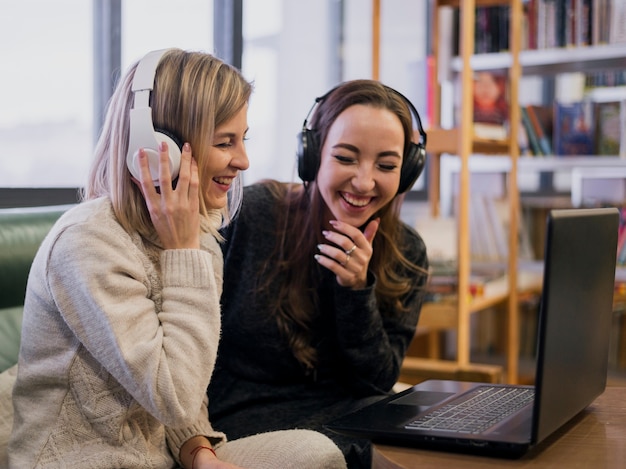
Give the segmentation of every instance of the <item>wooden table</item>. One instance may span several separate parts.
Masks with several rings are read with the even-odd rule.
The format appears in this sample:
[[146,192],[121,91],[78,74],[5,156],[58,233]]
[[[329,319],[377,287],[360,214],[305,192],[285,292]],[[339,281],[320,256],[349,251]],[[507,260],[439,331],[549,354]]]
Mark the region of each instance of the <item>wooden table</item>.
[[550,468],[578,468],[585,469],[626,468],[626,387],[611,386],[583,412],[519,460],[511,460],[390,446],[374,444],[372,469],[404,469],[453,468],[457,467],[465,469],[497,467]]

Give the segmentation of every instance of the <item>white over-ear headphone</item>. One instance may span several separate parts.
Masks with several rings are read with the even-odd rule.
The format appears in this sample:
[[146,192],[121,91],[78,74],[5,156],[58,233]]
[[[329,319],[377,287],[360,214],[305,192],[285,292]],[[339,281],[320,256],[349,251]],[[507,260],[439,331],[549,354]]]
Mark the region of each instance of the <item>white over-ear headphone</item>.
[[179,175],[182,143],[176,141],[175,137],[162,130],[154,128],[150,103],[150,94],[153,89],[157,66],[161,58],[169,49],[152,51],[142,58],[136,69],[132,86],[134,97],[133,107],[130,111],[130,130],[129,145],[126,160],[127,166],[131,173],[136,179],[140,179],[140,167],[138,159],[139,149],[144,149],[148,157],[151,175],[155,185],[159,185],[159,143],[165,141],[168,146],[172,181]]

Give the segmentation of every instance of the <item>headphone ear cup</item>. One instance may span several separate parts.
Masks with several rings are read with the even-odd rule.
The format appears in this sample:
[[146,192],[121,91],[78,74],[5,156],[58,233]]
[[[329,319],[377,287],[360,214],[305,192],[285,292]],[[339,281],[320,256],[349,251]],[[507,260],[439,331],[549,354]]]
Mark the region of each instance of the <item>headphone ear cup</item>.
[[426,152],[423,145],[412,142],[407,152],[404,157],[402,165],[398,193],[403,193],[410,189],[419,177],[424,168],[426,160]]
[[[155,136],[157,141],[166,143],[168,147],[168,151],[169,155],[171,176],[172,180],[176,179],[179,174],[181,161],[182,147],[183,145],[180,139],[172,133],[162,129],[155,129]],[[158,163],[157,165],[157,179],[158,177]],[[151,171],[152,173],[152,166]]]
[[298,172],[299,176],[303,182],[310,182],[315,180],[319,166],[319,152],[316,132],[308,129],[303,129],[301,133],[298,136],[298,147],[297,154]]
[[[177,179],[180,169],[181,153],[182,145],[177,137],[166,131],[161,130],[153,132],[157,144],[163,142],[167,143],[168,148],[171,176],[172,180]],[[153,148],[143,147],[148,157],[149,167],[152,179],[158,186],[159,176],[159,161],[160,157],[158,148]],[[127,160],[129,170],[136,179],[140,179],[141,170],[138,159],[139,147],[133,153],[131,160]]]
[[134,95],[133,106],[129,113],[129,139],[126,159],[127,167],[134,178],[140,179],[141,170],[138,161],[139,148],[143,148],[148,157],[150,173],[156,187],[159,183],[159,164],[160,156],[159,147],[161,142],[166,142],[168,147],[171,178],[174,183],[179,174],[182,146],[180,139],[168,131],[156,128],[153,126],[152,111],[149,102],[149,98],[154,86],[157,67],[162,57],[169,49],[151,51],[139,61],[136,68],[131,89]]

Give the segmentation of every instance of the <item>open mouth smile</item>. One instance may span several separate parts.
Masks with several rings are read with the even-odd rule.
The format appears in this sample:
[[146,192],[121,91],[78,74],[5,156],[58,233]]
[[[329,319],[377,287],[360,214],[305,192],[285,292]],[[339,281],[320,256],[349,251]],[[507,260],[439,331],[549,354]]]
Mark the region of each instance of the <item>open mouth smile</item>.
[[339,192],[340,196],[346,203],[350,205],[358,208],[367,206],[373,199],[373,197],[359,197],[349,193],[343,192]]
[[212,180],[219,184],[229,186],[232,182],[234,178],[232,177],[216,177]]

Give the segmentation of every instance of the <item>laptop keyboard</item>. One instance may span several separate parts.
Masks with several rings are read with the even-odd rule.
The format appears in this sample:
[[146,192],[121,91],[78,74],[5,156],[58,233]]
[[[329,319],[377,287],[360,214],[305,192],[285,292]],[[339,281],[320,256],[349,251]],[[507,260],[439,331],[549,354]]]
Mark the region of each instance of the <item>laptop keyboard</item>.
[[439,430],[452,431],[460,433],[479,433],[496,424],[534,400],[534,389],[521,387],[481,386],[460,398],[430,412],[405,425],[406,429],[423,430]]

